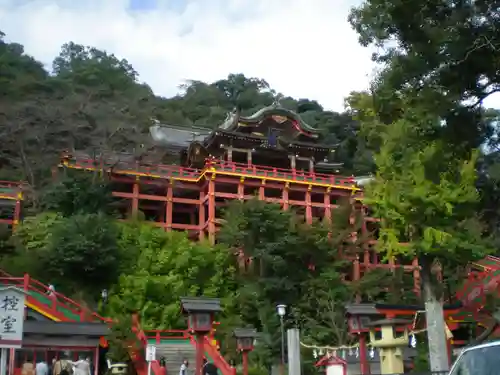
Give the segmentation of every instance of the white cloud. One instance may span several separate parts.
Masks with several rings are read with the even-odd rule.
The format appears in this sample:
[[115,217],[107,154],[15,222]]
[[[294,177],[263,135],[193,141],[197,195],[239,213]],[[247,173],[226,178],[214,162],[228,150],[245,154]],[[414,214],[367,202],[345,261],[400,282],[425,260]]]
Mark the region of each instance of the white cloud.
[[63,43],[71,41],[104,49],[129,60],[140,75],[159,95],[170,96],[176,94],[178,85],[186,79],[211,81],[225,77],[229,73],[242,72],[246,75],[264,78],[277,90],[294,97],[316,99],[327,108],[339,110],[343,107],[343,99],[351,91],[367,88],[373,65],[370,60],[370,51],[358,45],[356,35],[347,22],[348,9],[360,0],[188,0],[182,13],[172,11],[173,1],[178,5],[183,0],[159,0],[157,9],[129,11],[127,0],[0,0],[0,29],[6,33],[9,40],[24,44],[26,52],[49,65]]

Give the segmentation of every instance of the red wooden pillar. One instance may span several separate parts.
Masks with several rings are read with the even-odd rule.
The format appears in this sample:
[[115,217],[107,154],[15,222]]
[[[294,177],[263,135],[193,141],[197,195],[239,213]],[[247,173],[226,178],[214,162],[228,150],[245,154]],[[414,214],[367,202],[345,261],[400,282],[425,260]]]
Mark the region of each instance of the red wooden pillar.
[[138,181],[139,181],[139,177],[137,176],[135,181],[133,185],[133,189],[132,208],[132,216],[134,219],[137,218],[139,203],[139,193],[140,189]]
[[204,334],[197,334],[196,337],[196,365],[195,374],[198,375],[203,375],[203,367],[204,345]]
[[331,206],[330,193],[331,189],[332,188],[328,187],[325,192],[324,195],[324,220],[329,223],[331,223]]
[[215,215],[216,211],[215,202],[215,184],[214,180],[215,178],[215,174],[213,174],[208,182],[208,234],[209,240],[211,244],[215,244]]
[[199,236],[199,240],[204,240],[205,238],[205,226],[206,222],[205,207],[205,192],[202,190],[200,190],[199,201],[198,214]]
[[94,353],[94,375],[98,375],[99,373],[99,346],[97,346]]
[[258,196],[259,200],[265,200],[265,185],[266,181],[264,180],[262,180],[259,188],[259,192]]
[[359,333],[359,340],[360,362],[360,366],[361,374],[364,375],[368,375],[371,373],[370,366],[367,356],[367,351],[366,338],[362,332],[360,335]]
[[248,350],[243,350],[242,353],[242,359],[243,375],[248,375]]
[[312,215],[311,196],[311,191],[312,187],[308,185],[308,189],[305,194],[305,205],[306,203],[305,212],[305,219],[307,224],[312,224]]
[[282,191],[283,210],[288,210],[289,208],[289,183],[287,182],[284,187]]
[[12,227],[13,232],[19,223],[21,214],[21,209],[23,196],[21,192],[19,193],[18,193],[14,209],[14,213]]
[[165,220],[165,225],[166,223],[165,229],[166,231],[170,231],[172,230],[173,208],[173,185],[170,181],[167,187],[166,201]]
[[245,200],[244,199],[244,181],[245,181],[244,177],[241,177],[238,184],[237,191],[238,199],[241,201]]

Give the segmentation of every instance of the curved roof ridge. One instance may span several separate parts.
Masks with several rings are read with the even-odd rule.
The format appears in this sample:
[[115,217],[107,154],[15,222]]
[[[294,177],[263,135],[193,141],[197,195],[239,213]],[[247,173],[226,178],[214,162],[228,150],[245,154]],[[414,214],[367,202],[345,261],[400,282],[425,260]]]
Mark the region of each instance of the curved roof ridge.
[[279,115],[291,118],[295,120],[300,130],[305,133],[309,133],[310,136],[315,137],[319,134],[319,130],[313,127],[303,120],[299,114],[289,109],[283,107],[277,103],[273,103],[272,105],[261,108],[254,113],[248,116],[242,116],[236,109],[229,113],[226,120],[218,127],[225,130],[234,130],[238,126],[238,122],[258,122],[268,115]]

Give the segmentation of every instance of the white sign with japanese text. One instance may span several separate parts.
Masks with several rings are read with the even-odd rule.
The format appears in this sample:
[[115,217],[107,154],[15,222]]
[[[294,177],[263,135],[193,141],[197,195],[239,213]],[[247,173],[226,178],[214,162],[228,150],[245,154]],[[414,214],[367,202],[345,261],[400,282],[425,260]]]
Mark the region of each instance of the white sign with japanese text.
[[146,350],[146,361],[149,362],[154,361],[156,358],[156,346],[152,345],[147,345]]
[[11,287],[7,287],[3,288],[0,288],[0,348],[20,348],[22,345],[23,331],[25,300],[25,292],[19,288]]

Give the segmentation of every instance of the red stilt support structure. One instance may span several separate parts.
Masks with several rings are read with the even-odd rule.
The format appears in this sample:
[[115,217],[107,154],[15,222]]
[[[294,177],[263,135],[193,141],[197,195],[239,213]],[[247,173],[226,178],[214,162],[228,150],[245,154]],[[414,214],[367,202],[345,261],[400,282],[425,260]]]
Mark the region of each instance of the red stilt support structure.
[[364,334],[360,334],[359,337],[359,345],[360,363],[360,367],[361,375],[370,375],[371,373],[370,365],[368,360],[367,353],[368,348],[367,347],[366,342],[366,338]]
[[203,364],[204,354],[204,341],[205,335],[202,333],[197,333],[196,336],[196,365],[195,374],[198,375],[203,375],[203,368],[204,362]]

